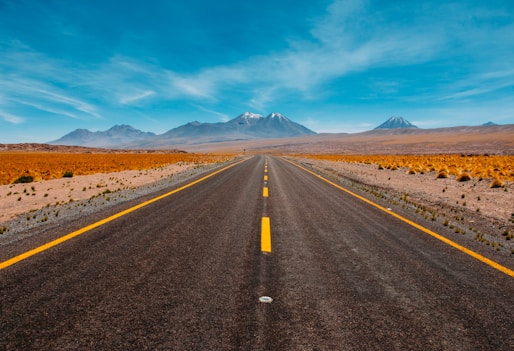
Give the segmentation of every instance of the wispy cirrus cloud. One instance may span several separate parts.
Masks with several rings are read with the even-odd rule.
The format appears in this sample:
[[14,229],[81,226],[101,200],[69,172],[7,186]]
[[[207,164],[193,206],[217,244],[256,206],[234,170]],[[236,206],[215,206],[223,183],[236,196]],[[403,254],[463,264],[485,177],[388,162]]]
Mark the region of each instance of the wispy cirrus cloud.
[[[419,114],[418,105],[429,110],[433,104],[445,107],[439,111],[459,111],[457,107],[469,102],[475,107],[501,105],[506,112],[513,105],[510,88],[514,83],[514,68],[511,58],[514,47],[514,20],[512,3],[496,0],[491,3],[448,1],[395,2],[364,0],[334,0],[328,4],[316,2],[302,4],[286,25],[279,25],[271,31],[259,31],[260,19],[252,18],[253,28],[241,27],[241,35],[225,36],[220,34],[235,26],[203,18],[196,6],[182,5],[191,15],[184,22],[139,23],[139,5],[132,6],[132,15],[106,24],[106,32],[80,26],[84,17],[110,18],[112,9],[98,9],[81,3],[86,15],[74,19],[66,2],[51,8],[45,4],[37,4],[38,12],[48,16],[25,16],[30,3],[17,2],[12,13],[0,13],[0,93],[0,121],[28,125],[33,119],[67,121],[74,125],[92,122],[135,118],[144,114],[163,130],[171,115],[179,122],[200,111],[208,113],[208,118],[229,119],[223,110],[255,109],[262,113],[284,106],[300,113],[299,118],[311,122],[331,114],[331,125],[336,125],[341,117],[359,115],[368,118],[395,110]],[[174,40],[168,35],[183,30],[192,32],[191,37]],[[28,30],[26,24],[33,21],[43,30],[39,33]],[[378,110],[364,114],[362,106],[371,102]],[[281,5],[264,2],[261,7],[271,6],[277,12]],[[202,19],[201,32],[195,32],[197,24]],[[340,122],[339,127],[346,129],[351,125]],[[161,5],[155,5],[155,11],[162,12]],[[277,35],[270,41],[269,32]],[[321,122],[321,128],[332,128]]]
[[[502,34],[498,34],[499,29],[491,28],[477,34],[477,30],[465,30],[476,9],[468,9],[465,4],[456,2],[439,5],[435,3],[425,3],[424,12],[416,11],[416,4],[406,4],[407,10],[391,6],[382,13],[373,13],[370,7],[371,1],[335,1],[328,7],[325,16],[312,20],[311,38],[291,39],[287,48],[269,55],[252,57],[228,66],[209,67],[189,74],[173,73],[171,81],[178,94],[195,98],[220,99],[230,86],[239,86],[241,94],[251,106],[262,109],[290,93],[299,93],[309,100],[327,92],[327,83],[359,73],[377,69],[388,69],[391,75],[397,75],[408,85],[405,78],[399,70],[405,66],[419,66],[434,60],[453,65],[454,57],[467,57],[472,63],[476,56],[468,56],[478,46],[490,46],[490,39],[483,33],[490,31],[503,37],[508,37],[507,33],[512,32],[510,26],[502,27]],[[501,64],[503,59],[492,56],[486,59],[487,65],[470,65],[468,75],[482,75],[481,81],[471,82],[466,89],[466,76],[453,76],[455,83],[440,91],[431,90],[425,98],[445,94],[448,99],[475,96],[503,88],[512,83],[503,76],[491,74],[486,80],[490,63],[496,60]],[[375,89],[376,96],[398,94],[397,84],[393,83]],[[442,9],[454,14],[456,23],[449,22],[446,18],[436,16]],[[410,10],[417,15],[408,20],[402,15]],[[444,77],[445,71],[433,71],[432,80],[439,76]],[[483,13],[483,18],[504,15],[500,13]],[[420,86],[415,77],[408,77],[410,84]],[[508,43],[511,47],[514,42],[511,38]],[[397,22],[391,22],[391,18],[398,18]],[[329,93],[338,94],[337,90]]]
[[[135,104],[144,104],[151,96],[153,101],[190,99],[197,101],[205,100],[215,103],[227,98],[237,98],[258,109],[264,109],[269,105],[292,94],[300,94],[306,99],[315,99],[321,95],[338,94],[338,91],[327,91],[326,83],[372,69],[398,67],[404,65],[423,64],[448,48],[449,40],[443,21],[429,21],[430,13],[418,16],[417,21],[389,25],[387,31],[383,30],[385,24],[396,11],[392,6],[386,20],[379,14],[373,14],[368,1],[345,1],[337,0],[328,6],[323,16],[311,19],[310,36],[290,39],[288,46],[279,51],[259,56],[255,56],[230,64],[200,67],[195,71],[178,71],[160,66],[158,62],[144,62],[137,58],[116,54],[103,64],[75,66],[45,56],[18,42],[0,63],[7,66],[16,60],[16,68],[40,82],[55,82],[40,91],[25,89],[29,96],[36,94],[46,97],[50,104],[61,104],[70,110],[69,114],[79,113],[99,118],[100,114],[95,102],[103,106],[120,104],[124,106]],[[480,93],[490,88],[471,88],[466,91],[454,90],[455,97]],[[79,97],[72,97],[60,90],[58,86],[73,87]],[[390,86],[386,93],[395,93]],[[91,101],[85,101],[85,96],[92,97]]]
[[60,88],[44,82],[40,80],[11,77],[11,80],[0,82],[0,88],[12,93],[5,99],[11,102],[11,108],[16,108],[15,104],[28,106],[41,111],[64,116],[76,119],[87,118],[87,117],[102,118],[95,106],[78,98],[72,97]]
[[222,122],[226,122],[230,120],[231,116],[229,116],[225,113],[206,108],[200,105],[195,104],[194,106],[200,110],[206,112],[210,114],[213,114],[219,117],[219,118]]
[[[402,28],[386,33],[374,23],[372,19],[357,23],[352,19],[367,12],[366,1],[336,1],[328,8],[325,16],[313,21],[310,38],[291,40],[289,46],[282,51],[267,55],[251,57],[228,66],[207,67],[194,73],[181,74],[176,72],[169,73],[168,76],[177,96],[181,95],[198,98],[218,99],[230,86],[239,86],[251,105],[261,107],[272,102],[274,96],[278,97],[288,91],[301,93],[307,97],[316,95],[324,83],[357,72],[373,68],[424,62],[432,57],[440,48],[440,43],[445,38],[436,34],[429,36],[416,29],[406,34]],[[367,33],[363,38],[360,32]]]
[[[19,110],[23,114],[23,106],[27,106],[35,110],[76,119],[92,117],[101,118],[95,106],[85,100],[75,88],[76,84],[80,82],[81,72],[57,60],[49,58],[42,54],[32,50],[26,46],[16,42],[14,46],[8,47],[0,59],[0,70],[4,72],[5,79],[0,80],[0,88],[4,92],[4,101],[9,102],[9,108],[15,111]],[[76,94],[68,92],[75,89]]]
[[24,118],[11,114],[7,112],[3,111],[0,110],[0,118],[1,118],[5,121],[14,124],[20,124],[24,122]]
[[102,118],[102,116],[97,112],[97,108],[93,105],[82,100],[66,95],[63,93],[54,91],[51,89],[35,89],[36,92],[44,96],[48,97],[48,100],[70,107],[75,110],[96,118]]
[[[508,69],[506,70],[494,70],[475,73],[463,78],[459,81],[449,85],[443,88],[442,95],[438,98],[441,100],[460,100],[487,94],[500,92],[500,91],[514,86],[514,69]],[[511,95],[510,90],[507,94]]]
[[40,111],[51,113],[51,114],[65,116],[70,118],[79,120],[81,118],[75,114],[69,112],[65,110],[51,107],[49,104],[43,104],[32,101],[27,101],[20,99],[12,98],[9,100],[18,104],[30,107]]
[[139,101],[147,98],[151,96],[155,95],[155,91],[151,90],[147,90],[142,92],[137,93],[134,95],[127,95],[120,98],[119,102],[124,105],[131,104],[135,103]]

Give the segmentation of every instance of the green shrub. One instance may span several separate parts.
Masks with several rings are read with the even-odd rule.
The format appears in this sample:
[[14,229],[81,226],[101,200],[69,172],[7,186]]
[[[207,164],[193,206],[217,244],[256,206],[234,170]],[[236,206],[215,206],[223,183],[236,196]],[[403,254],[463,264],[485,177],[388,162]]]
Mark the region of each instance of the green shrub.
[[69,178],[73,177],[73,172],[71,171],[67,171],[63,174],[63,178]]

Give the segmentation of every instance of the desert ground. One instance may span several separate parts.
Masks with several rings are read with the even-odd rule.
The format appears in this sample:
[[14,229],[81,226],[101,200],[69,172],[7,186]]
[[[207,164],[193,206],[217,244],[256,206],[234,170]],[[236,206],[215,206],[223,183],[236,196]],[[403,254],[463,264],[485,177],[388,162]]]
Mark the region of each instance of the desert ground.
[[[191,151],[241,152],[245,157],[265,153],[284,156],[318,171],[350,187],[387,201],[394,207],[412,211],[425,218],[455,231],[456,235],[462,235],[514,257],[514,182],[510,178],[502,181],[502,187],[490,188],[493,179],[472,177],[469,181],[459,182],[454,175],[444,178],[436,178],[437,171],[411,174],[408,168],[380,169],[377,164],[340,162],[316,159],[302,154],[317,154],[422,155],[449,154],[514,155],[514,125],[482,128],[444,129],[437,132],[417,130],[376,133],[372,132],[348,135],[319,135],[315,137],[222,143],[215,145],[189,145]],[[96,198],[98,208],[125,199],[127,191],[142,188],[153,189],[159,181],[162,187],[169,186],[169,180],[181,174],[183,180],[192,174],[187,172],[199,167],[189,164],[172,164],[164,167],[145,170],[131,170],[48,180],[26,184],[10,184],[0,186],[0,233],[13,233],[19,230],[31,228],[40,223],[56,219],[55,213],[65,216],[66,211],[59,211],[61,207],[70,207],[72,203],[85,203]],[[35,151],[50,151],[48,147],[35,144],[1,146],[0,150]],[[72,148],[57,150],[61,152],[90,153],[99,150]],[[507,166],[511,175],[514,174],[514,162]]]
[[0,186],[0,223],[10,220],[19,215],[52,205],[57,205],[82,200],[123,190],[137,188],[184,171],[193,168],[193,164],[173,164],[157,169],[141,170],[130,170],[119,172],[103,173],[48,180],[38,182],[3,185]]

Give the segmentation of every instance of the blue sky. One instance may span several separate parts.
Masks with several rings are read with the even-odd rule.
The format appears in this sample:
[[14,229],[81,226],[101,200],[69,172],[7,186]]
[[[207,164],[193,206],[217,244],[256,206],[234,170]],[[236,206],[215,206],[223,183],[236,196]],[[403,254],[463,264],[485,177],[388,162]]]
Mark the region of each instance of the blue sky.
[[324,0],[234,1],[186,0],[107,1],[103,0],[0,0],[0,143],[43,142],[53,140],[77,128],[104,130],[116,124],[129,124],[141,130],[161,133],[190,121],[216,122],[229,120],[246,111],[263,114],[279,112],[317,132],[356,132],[372,129],[393,115],[402,116],[422,128],[483,124],[489,120],[502,125],[514,123],[514,2],[509,0],[467,1]]

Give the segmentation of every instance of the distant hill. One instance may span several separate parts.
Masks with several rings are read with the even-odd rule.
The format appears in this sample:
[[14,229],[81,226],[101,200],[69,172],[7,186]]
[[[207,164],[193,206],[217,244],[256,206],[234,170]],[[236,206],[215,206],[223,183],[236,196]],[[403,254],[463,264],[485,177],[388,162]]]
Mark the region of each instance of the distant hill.
[[374,129],[394,129],[413,128],[419,128],[402,117],[396,116],[392,116],[394,117],[391,117],[386,121]]
[[493,122],[489,121],[489,122],[482,124],[482,126],[497,126],[499,125]]
[[398,155],[413,154],[448,154],[457,153],[467,155],[471,154],[482,155],[486,154],[495,155],[514,155],[514,124],[509,125],[489,126],[463,126],[429,129],[417,128],[377,129],[356,133],[327,133],[310,136],[280,139],[263,139],[240,142],[229,142],[213,144],[191,145],[186,149],[191,152],[206,152],[214,150],[233,151],[245,149],[252,152],[271,151],[289,153],[299,153],[322,154],[343,152],[347,154],[394,154]]
[[55,145],[81,146],[106,148],[115,147],[132,142],[137,140],[141,140],[155,136],[155,134],[150,132],[144,132],[127,125],[116,125],[105,131],[92,132],[86,129],[78,129],[69,133],[54,141],[49,142],[48,144]]

